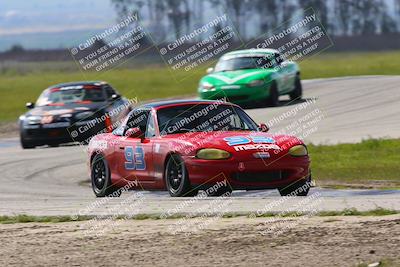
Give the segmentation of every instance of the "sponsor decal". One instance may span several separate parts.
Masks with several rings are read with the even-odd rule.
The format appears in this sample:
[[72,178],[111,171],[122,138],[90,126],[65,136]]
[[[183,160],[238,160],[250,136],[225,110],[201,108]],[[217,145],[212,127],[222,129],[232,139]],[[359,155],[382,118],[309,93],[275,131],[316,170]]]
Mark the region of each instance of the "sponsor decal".
[[46,111],[40,110],[36,110],[31,112],[32,115],[45,116],[55,116],[60,115],[69,114],[73,112],[73,109],[56,109],[54,110],[50,110]]
[[263,159],[270,158],[270,153],[268,152],[255,152],[257,153],[253,153],[253,155],[256,159],[257,158]]
[[90,144],[90,148],[94,150],[102,151],[106,150],[108,146],[107,141],[103,140],[91,140]]
[[228,137],[224,138],[224,142],[225,140],[229,146],[242,145],[251,143],[251,142],[259,144],[259,143],[274,144],[275,142],[275,140],[274,139],[270,137],[253,135],[251,136],[238,136]]
[[55,123],[43,124],[42,127],[45,128],[64,128],[70,126],[70,122],[57,122],[59,123]]
[[41,124],[48,124],[52,122],[53,120],[53,116],[45,116],[41,118]]
[[159,153],[160,149],[160,144],[156,144],[155,147],[155,153]]
[[27,129],[37,129],[41,127],[38,125],[25,125],[24,128]]
[[240,86],[238,85],[224,85],[226,86],[221,86],[221,89],[240,89]]
[[250,144],[246,145],[240,145],[234,146],[235,151],[239,151],[256,150],[280,150],[280,148],[278,145],[274,144]]

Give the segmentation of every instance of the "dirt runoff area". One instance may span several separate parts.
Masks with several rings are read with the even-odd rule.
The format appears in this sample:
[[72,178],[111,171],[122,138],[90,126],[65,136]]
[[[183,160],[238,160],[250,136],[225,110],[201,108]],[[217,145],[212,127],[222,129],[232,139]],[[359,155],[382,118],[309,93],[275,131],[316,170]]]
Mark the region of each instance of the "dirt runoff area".
[[[378,217],[319,217],[288,219],[252,218],[239,217],[233,218],[222,218],[211,221],[201,229],[193,232],[175,233],[180,219],[152,220],[116,220],[114,226],[98,236],[92,234],[87,222],[46,223],[24,223],[0,225],[0,266],[159,266],[367,266],[372,263],[382,261],[386,263],[382,266],[400,266],[400,215],[391,215]],[[278,228],[284,225],[290,225],[281,232]],[[192,218],[184,223],[191,223]],[[103,225],[103,230],[108,227]]]

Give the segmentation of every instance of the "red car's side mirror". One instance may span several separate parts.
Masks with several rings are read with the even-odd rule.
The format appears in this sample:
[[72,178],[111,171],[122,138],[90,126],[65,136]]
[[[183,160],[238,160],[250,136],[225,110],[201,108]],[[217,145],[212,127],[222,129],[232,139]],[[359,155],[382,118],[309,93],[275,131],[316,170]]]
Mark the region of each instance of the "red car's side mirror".
[[139,127],[133,127],[135,128],[131,128],[126,131],[125,135],[126,137],[135,138],[139,138],[143,139],[144,138],[144,134],[140,129]]
[[259,124],[259,127],[258,127],[261,132],[267,132],[271,129],[264,123]]

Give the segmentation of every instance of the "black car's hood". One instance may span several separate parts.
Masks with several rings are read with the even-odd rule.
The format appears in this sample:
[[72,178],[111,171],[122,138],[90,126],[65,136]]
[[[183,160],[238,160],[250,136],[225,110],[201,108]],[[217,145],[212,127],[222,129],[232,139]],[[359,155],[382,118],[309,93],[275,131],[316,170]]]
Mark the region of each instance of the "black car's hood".
[[106,107],[107,103],[108,102],[93,102],[91,103],[84,103],[86,104],[78,103],[71,103],[59,105],[55,105],[43,106],[36,107],[26,113],[25,112],[25,116],[54,116],[66,114],[72,114],[86,111],[90,111],[94,112]]

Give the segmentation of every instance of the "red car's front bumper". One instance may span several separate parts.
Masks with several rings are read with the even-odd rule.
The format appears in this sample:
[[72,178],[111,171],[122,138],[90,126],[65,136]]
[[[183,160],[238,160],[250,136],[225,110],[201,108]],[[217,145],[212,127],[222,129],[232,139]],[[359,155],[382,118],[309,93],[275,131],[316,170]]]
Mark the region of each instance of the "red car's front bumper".
[[308,156],[300,157],[295,157],[288,155],[276,159],[255,159],[244,161],[240,161],[233,158],[225,160],[204,160],[191,157],[184,158],[189,175],[190,181],[193,187],[200,189],[205,189],[219,181],[222,181],[226,179],[232,189],[244,189],[248,190],[257,189],[269,189],[283,187],[301,179],[310,179],[310,168],[309,170],[310,161]]

